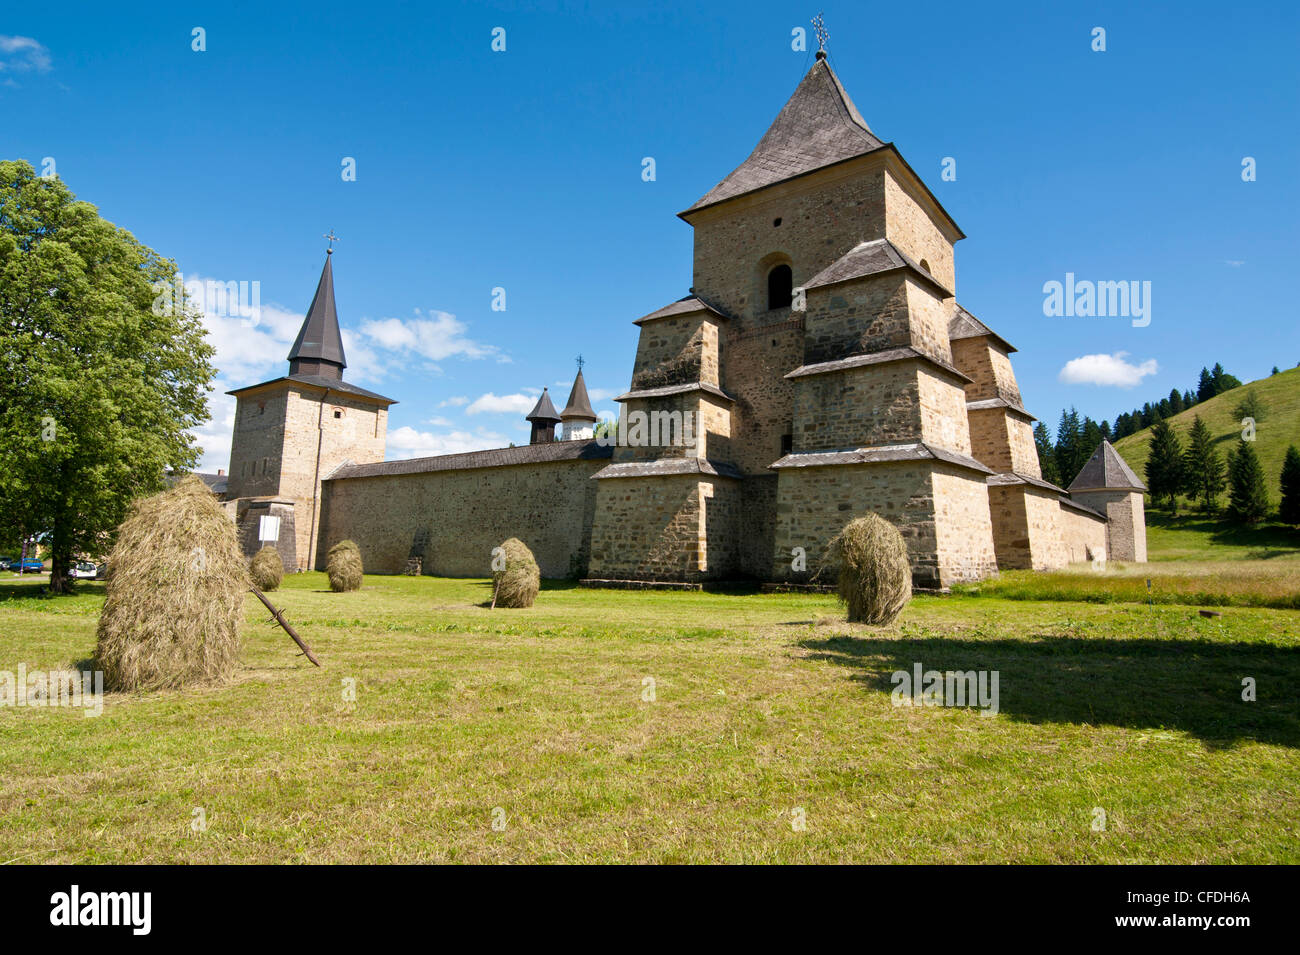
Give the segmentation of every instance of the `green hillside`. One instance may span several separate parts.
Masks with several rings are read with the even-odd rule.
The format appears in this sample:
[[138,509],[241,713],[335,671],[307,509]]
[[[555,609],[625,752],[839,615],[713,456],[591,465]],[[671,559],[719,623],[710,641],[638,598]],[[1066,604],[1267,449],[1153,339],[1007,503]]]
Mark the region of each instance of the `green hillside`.
[[[1265,416],[1257,422],[1255,448],[1265,473],[1271,502],[1275,508],[1280,500],[1279,479],[1284,456],[1289,445],[1300,447],[1300,368],[1294,368],[1228,391],[1168,419],[1185,447],[1194,416],[1199,415],[1215,437],[1215,444],[1225,461],[1229,450],[1235,447],[1242,430],[1240,419],[1234,416],[1233,410],[1245,397],[1248,390],[1254,390],[1265,407]],[[1150,432],[1148,428],[1119,440],[1115,446],[1139,477],[1145,479],[1145,466],[1149,453]]]

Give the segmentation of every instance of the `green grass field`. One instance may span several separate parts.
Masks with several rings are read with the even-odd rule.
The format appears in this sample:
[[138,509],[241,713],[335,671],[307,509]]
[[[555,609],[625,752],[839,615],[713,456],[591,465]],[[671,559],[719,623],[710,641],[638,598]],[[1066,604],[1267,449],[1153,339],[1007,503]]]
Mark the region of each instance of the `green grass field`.
[[[1233,411],[1252,389],[1266,407],[1266,415],[1257,422],[1254,447],[1264,471],[1270,501],[1275,508],[1280,500],[1280,473],[1287,446],[1300,446],[1300,368],[1292,368],[1228,391],[1170,418],[1169,422],[1185,447],[1194,418],[1199,415],[1214,437],[1214,444],[1225,464],[1228,452],[1236,446],[1243,430],[1240,418]],[[1150,427],[1116,441],[1115,447],[1138,476],[1145,481],[1145,465],[1149,455]],[[1219,500],[1220,506],[1226,504],[1226,490]]]
[[[893,628],[849,626],[829,596],[600,591],[548,586],[532,610],[486,610],[487,581],[370,576],[360,593],[332,595],[320,574],[292,576],[274,597],[326,664],[313,669],[249,597],[243,665],[231,686],[185,691],[109,695],[97,719],[66,709],[0,708],[0,862],[1262,862],[1300,862],[1300,614],[1293,610],[1233,606],[1211,620],[1184,604],[1010,599],[994,596],[917,597]],[[87,584],[71,598],[42,599],[33,584],[0,581],[0,670],[67,668],[90,656],[103,585]],[[890,673],[919,662],[928,670],[997,670],[1001,711],[892,705]],[[1258,702],[1240,699],[1246,677],[1257,681]],[[356,705],[343,702],[344,681],[355,680]],[[206,831],[195,831],[196,809],[203,809]]]

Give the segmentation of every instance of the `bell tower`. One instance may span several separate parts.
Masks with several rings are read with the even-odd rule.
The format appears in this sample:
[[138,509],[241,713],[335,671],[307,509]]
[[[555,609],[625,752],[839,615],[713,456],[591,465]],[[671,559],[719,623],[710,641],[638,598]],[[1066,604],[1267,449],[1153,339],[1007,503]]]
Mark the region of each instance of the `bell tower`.
[[261,547],[266,517],[278,517],[278,535],[273,541],[288,569],[312,569],[317,563],[322,511],[321,480],[345,461],[357,464],[379,462],[385,458],[387,414],[393,400],[344,381],[346,362],[336,307],[330,247],[312,302],[288,355],[288,375],[228,392],[237,399],[228,482],[227,498],[236,500],[236,518],[245,552],[250,555]]

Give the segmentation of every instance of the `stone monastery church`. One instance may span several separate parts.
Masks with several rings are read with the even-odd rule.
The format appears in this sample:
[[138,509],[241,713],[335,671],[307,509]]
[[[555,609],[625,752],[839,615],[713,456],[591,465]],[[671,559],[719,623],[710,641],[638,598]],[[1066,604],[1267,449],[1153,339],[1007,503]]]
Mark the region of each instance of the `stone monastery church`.
[[329,256],[283,377],[239,389],[226,500],[250,555],[259,545],[260,517],[279,517],[277,544],[287,567],[323,568],[327,548],[346,537],[359,543],[368,572],[399,573],[418,564],[425,575],[486,576],[494,547],[513,535],[533,549],[544,576],[610,581],[750,580],[800,583],[816,571],[826,544],[852,517],[875,511],[896,525],[907,541],[916,586],[937,589],[1009,568],[1048,569],[1091,558],[1146,561],[1142,484],[1108,443],[1103,444],[1066,491],[1042,480],[1027,413],[1011,366],[1013,346],[956,302],[953,245],[965,235],[893,144],[874,135],[821,53],[748,158],[680,216],[694,229],[694,273],[689,295],[636,319],[641,332],[628,391],[619,397],[625,415],[676,412],[695,424],[694,441],[610,444],[592,437],[596,420],[580,370],[561,412],[545,391],[530,415],[532,438],[528,446],[385,462],[387,412],[392,400],[347,382]]

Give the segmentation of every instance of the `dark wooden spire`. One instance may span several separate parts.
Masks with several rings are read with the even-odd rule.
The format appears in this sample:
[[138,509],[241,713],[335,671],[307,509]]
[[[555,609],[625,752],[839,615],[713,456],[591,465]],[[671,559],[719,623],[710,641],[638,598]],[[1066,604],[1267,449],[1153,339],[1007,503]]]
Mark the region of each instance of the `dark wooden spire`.
[[329,250],[316,292],[299,333],[289,353],[290,375],[314,375],[326,378],[341,379],[346,362],[336,310],[331,266],[332,250]]

